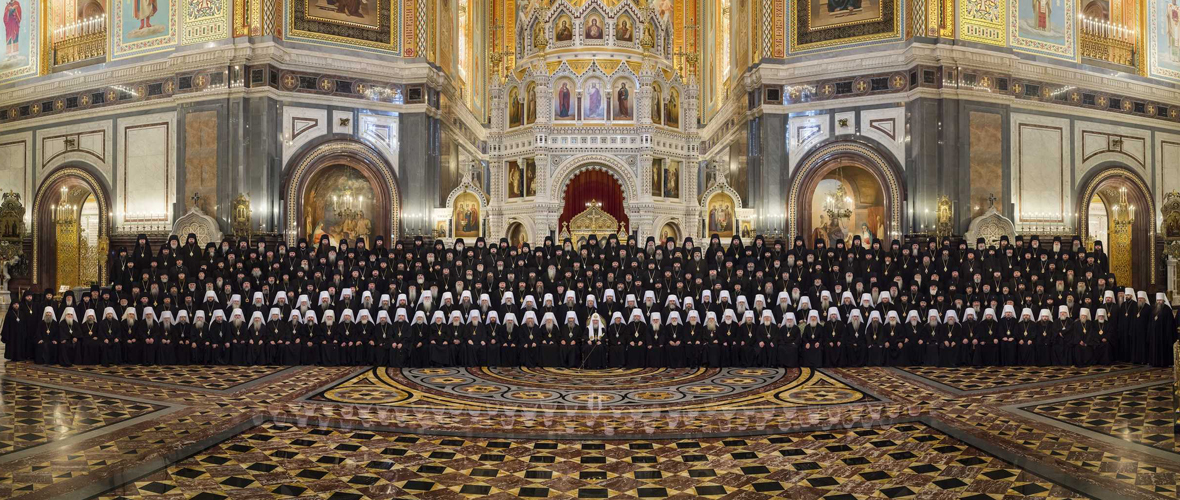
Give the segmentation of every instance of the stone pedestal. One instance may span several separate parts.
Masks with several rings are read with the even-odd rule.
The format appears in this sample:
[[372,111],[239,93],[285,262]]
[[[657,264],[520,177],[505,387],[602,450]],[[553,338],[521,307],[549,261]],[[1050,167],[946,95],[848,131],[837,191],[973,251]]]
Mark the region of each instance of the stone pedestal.
[[7,313],[12,300],[10,291],[6,290],[0,290],[0,329],[4,323],[4,320]]

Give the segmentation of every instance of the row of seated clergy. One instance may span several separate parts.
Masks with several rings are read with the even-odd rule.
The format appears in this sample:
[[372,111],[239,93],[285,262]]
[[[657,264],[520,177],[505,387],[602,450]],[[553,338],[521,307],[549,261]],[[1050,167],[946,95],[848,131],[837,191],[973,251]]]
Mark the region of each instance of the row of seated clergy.
[[1170,353],[1171,340],[1154,332],[1176,332],[1175,315],[1164,300],[1147,320],[1146,328],[1124,339],[1105,309],[1082,309],[1076,318],[1062,305],[1055,319],[1048,310],[1025,309],[1018,315],[1012,306],[1005,306],[1001,315],[989,308],[979,318],[970,308],[961,320],[957,312],[930,310],[924,322],[917,311],[909,311],[904,321],[896,311],[871,311],[867,318],[856,308],[844,319],[838,308],[808,311],[802,324],[788,311],[779,322],[768,308],[761,313],[706,312],[703,320],[697,311],[646,314],[636,307],[626,317],[618,311],[606,318],[595,312],[583,321],[571,310],[561,323],[553,313],[524,312],[521,320],[513,313],[471,311],[465,318],[459,311],[426,313],[398,308],[394,313],[344,310],[338,321],[336,312],[290,311],[285,319],[279,308],[254,312],[248,320],[240,308],[227,317],[221,309],[213,312],[210,322],[201,310],[191,320],[187,311],[157,315],[150,307],[140,317],[132,307],[120,314],[108,307],[101,317],[88,309],[80,321],[73,308],[67,308],[60,321],[50,306],[29,332],[8,331],[8,325],[30,326],[6,322],[5,343],[26,334],[33,340],[32,360],[45,364],[133,364],[334,365],[446,366],[681,367],[690,366],[833,367],[923,365],[933,366],[1064,365],[1106,364],[1127,360],[1167,365],[1158,355]]

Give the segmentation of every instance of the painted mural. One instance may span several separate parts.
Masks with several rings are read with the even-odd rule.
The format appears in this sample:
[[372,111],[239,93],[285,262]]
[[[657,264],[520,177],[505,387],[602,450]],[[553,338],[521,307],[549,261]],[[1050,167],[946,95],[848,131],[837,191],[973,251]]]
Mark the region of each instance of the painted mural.
[[1074,2],[1061,0],[1012,0],[1008,20],[1010,45],[1015,49],[1026,52],[1073,60],[1075,56],[1075,45],[1076,34],[1074,30],[1076,17]]
[[287,3],[287,22],[290,36],[307,40],[373,48],[397,53],[402,51],[398,29],[404,11],[399,0],[298,0]]
[[1148,20],[1149,62],[1151,75],[1180,82],[1180,0],[1150,0],[1148,4]]
[[114,9],[115,18],[112,25],[114,34],[112,60],[167,50],[177,43],[177,11],[171,0],[122,0],[120,7]]
[[36,55],[40,52],[36,28],[40,23],[40,15],[39,3],[32,0],[4,0],[3,19],[5,42],[5,48],[0,64],[0,81],[3,81],[37,75],[39,59]]
[[375,193],[369,180],[355,168],[345,165],[332,165],[316,173],[308,183],[303,206],[305,231],[312,241],[318,241],[322,235],[328,235],[335,246],[342,238],[352,240],[359,237],[370,238],[372,231],[372,223],[370,218],[375,212]]
[[900,11],[897,0],[803,0],[791,3],[791,11],[794,22],[790,23],[790,45],[792,51],[801,51],[899,37]]

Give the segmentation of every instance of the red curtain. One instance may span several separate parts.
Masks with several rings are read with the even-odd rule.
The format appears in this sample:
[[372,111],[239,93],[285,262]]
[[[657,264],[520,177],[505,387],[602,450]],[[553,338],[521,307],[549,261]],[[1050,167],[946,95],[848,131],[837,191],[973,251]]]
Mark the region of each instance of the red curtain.
[[629,232],[631,228],[623,207],[623,198],[621,186],[610,174],[600,170],[586,170],[575,176],[567,185],[565,189],[565,203],[563,212],[559,220],[558,231],[560,232],[565,223],[587,208],[586,203],[593,201],[602,202],[602,210],[613,216],[621,222],[626,223]]

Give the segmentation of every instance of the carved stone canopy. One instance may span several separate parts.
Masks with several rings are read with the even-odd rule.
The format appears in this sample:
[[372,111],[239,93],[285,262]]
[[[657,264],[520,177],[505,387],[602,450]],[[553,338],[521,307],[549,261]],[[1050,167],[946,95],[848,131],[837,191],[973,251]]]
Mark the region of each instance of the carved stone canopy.
[[178,219],[174,224],[172,234],[178,236],[183,243],[188,234],[196,234],[198,245],[202,246],[209,242],[219,243],[224,237],[216,220],[208,215],[198,206],[194,205],[190,211]]
[[25,213],[25,208],[18,193],[12,191],[2,194],[2,201],[0,201],[0,240],[18,242],[22,240],[26,233],[26,229],[24,221]]
[[1015,227],[1013,222],[1001,214],[992,206],[983,214],[972,220],[965,236],[967,242],[973,242],[982,237],[988,246],[997,245],[1003,236],[1008,236],[1010,240],[1015,238]]

